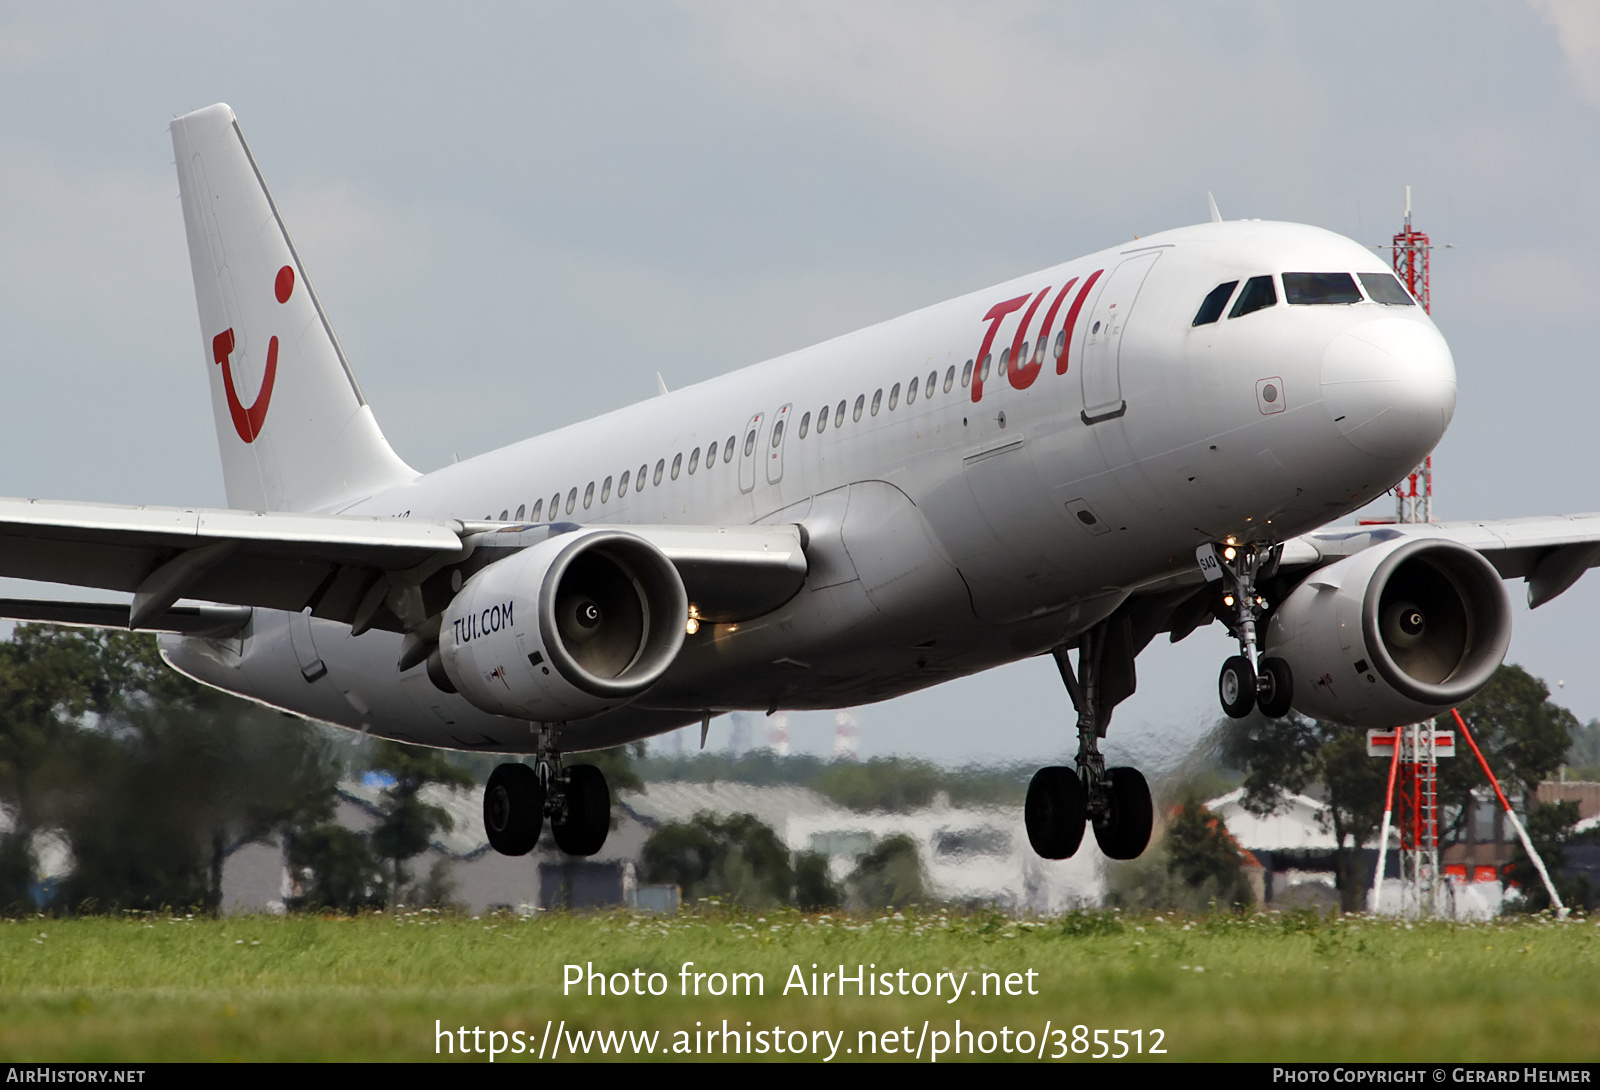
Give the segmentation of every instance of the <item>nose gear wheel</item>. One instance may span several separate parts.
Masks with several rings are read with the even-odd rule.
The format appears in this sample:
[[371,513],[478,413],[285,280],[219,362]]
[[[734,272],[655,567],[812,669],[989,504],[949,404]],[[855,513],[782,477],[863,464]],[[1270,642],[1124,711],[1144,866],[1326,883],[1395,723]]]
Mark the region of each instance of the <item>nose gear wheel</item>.
[[1226,715],[1241,719],[1257,708],[1268,718],[1278,718],[1290,713],[1293,696],[1293,678],[1288,664],[1283,659],[1258,657],[1258,625],[1269,610],[1268,602],[1256,591],[1259,580],[1273,576],[1282,555],[1282,546],[1256,543],[1238,545],[1214,544],[1212,548],[1225,582],[1223,608],[1218,615],[1240,645],[1240,654],[1225,661],[1219,676],[1219,700]]

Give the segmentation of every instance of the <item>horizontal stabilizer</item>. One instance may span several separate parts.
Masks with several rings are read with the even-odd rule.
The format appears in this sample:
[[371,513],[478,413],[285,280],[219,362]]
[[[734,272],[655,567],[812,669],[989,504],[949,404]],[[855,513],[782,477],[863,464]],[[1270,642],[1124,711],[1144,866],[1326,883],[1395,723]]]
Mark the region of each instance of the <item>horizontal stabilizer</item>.
[[[131,606],[126,604],[5,598],[0,600],[0,619],[79,627],[124,629],[129,627]],[[226,606],[197,603],[175,605],[139,627],[143,631],[167,632],[200,637],[221,638],[236,635],[250,621],[253,611],[246,606]]]

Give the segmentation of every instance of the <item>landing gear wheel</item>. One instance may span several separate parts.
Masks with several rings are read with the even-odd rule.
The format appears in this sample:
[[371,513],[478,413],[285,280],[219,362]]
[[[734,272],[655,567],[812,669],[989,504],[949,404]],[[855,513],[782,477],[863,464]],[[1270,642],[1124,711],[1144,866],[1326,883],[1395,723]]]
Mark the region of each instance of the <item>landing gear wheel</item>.
[[1289,664],[1280,658],[1269,657],[1261,660],[1257,691],[1257,702],[1262,715],[1271,718],[1280,718],[1290,712],[1293,695],[1293,680]]
[[486,787],[483,806],[484,824],[489,844],[500,854],[514,856],[526,855],[536,844],[543,826],[545,799],[545,792],[534,769],[524,764],[500,764],[490,776]]
[[1030,783],[1025,802],[1025,824],[1031,846],[1039,856],[1049,859],[1065,859],[1075,854],[1082,840],[1086,819],[1086,798],[1083,786],[1075,770],[1060,765],[1039,769]]
[[1114,767],[1106,771],[1105,793],[1108,806],[1105,814],[1094,821],[1095,837],[1103,853],[1110,859],[1125,860],[1137,858],[1148,845],[1153,827],[1153,802],[1147,782],[1139,771],[1131,767]]
[[599,851],[607,838],[610,825],[610,794],[603,774],[599,768],[587,765],[579,765],[568,768],[565,789],[566,815],[552,822],[553,836],[558,847],[567,854],[575,856],[590,856]]
[[1224,663],[1219,678],[1219,694],[1223,710],[1229,717],[1238,719],[1247,716],[1256,702],[1256,676],[1245,656],[1232,656]]

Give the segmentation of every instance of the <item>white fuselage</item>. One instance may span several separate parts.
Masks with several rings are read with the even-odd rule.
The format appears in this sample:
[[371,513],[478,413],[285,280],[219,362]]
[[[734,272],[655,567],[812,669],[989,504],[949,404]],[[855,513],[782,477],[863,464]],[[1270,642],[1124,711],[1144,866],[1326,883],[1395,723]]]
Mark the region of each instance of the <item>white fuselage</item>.
[[[1432,449],[1453,413],[1456,380],[1448,349],[1420,307],[1382,304],[1288,305],[1279,280],[1275,306],[1194,326],[1199,304],[1219,283],[1287,272],[1381,272],[1386,266],[1360,245],[1314,227],[1235,221],[1174,230],[1045,270],[451,466],[343,509],[351,514],[621,525],[797,523],[805,527],[810,570],[804,590],[782,608],[748,623],[702,626],[662,682],[626,708],[565,726],[564,745],[577,750],[654,734],[723,710],[837,707],[879,700],[1050,649],[1104,617],[1139,587],[1193,568],[1195,547],[1210,540],[1282,540],[1321,526],[1379,496]],[[535,743],[529,724],[491,715],[435,688],[420,667],[397,672],[398,636],[261,610],[237,640],[166,640],[171,661],[203,681],[309,716],[427,745],[517,752]],[[1000,359],[1016,345],[1026,353],[1003,374]],[[1078,303],[1061,358],[1054,346]]]

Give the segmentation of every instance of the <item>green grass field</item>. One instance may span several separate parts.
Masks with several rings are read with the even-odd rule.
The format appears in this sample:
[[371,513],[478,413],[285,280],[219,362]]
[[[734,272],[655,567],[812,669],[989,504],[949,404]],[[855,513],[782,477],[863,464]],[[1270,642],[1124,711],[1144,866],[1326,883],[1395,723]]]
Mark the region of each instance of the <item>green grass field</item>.
[[[551,1059],[559,1024],[563,1060],[575,1048],[604,1059],[595,1030],[656,1032],[651,1058],[707,1058],[698,1030],[728,1024],[762,1059],[815,1059],[812,1044],[835,1060],[908,1058],[908,1052],[943,1061],[978,1059],[1060,1058],[1071,1063],[1126,1046],[1129,1060],[1593,1060],[1600,1056],[1600,925],[1542,919],[1468,926],[1289,916],[1175,918],[1090,913],[1043,921],[939,913],[875,918],[711,911],[665,919],[612,915],[466,918],[424,913],[351,919],[235,918],[26,919],[0,922],[0,1060],[464,1060],[435,1034],[466,1027],[467,1062],[486,1061],[491,1040],[509,1050],[496,1062],[536,1062],[541,1039]],[[662,996],[563,994],[564,965],[586,965],[665,990]],[[764,995],[706,995],[719,979],[705,976],[699,997],[679,995],[686,960],[695,972],[760,974]],[[847,996],[782,993],[799,965],[809,992],[813,962],[819,973],[846,965]],[[858,964],[906,989],[939,983],[940,995],[855,995]],[[965,975],[964,993],[950,1003],[952,983]]]

